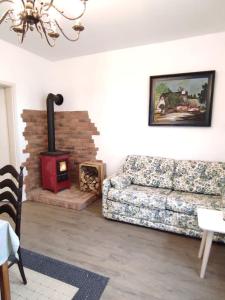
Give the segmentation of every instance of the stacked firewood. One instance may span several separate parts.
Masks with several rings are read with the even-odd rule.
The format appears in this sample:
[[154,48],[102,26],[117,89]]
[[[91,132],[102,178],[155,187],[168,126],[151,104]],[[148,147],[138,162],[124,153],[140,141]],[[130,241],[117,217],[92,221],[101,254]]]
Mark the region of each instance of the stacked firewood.
[[93,193],[99,194],[100,192],[100,179],[98,175],[98,171],[95,167],[87,166],[83,166],[80,170],[80,189],[81,191],[90,192],[95,192]]

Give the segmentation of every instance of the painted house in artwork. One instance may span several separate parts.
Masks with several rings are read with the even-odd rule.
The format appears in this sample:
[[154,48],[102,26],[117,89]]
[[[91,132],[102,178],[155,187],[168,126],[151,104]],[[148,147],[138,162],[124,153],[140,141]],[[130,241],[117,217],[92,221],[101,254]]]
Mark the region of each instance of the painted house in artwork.
[[188,94],[188,91],[184,90],[180,90],[182,91],[174,92],[162,93],[159,98],[156,110],[156,113],[165,114],[173,112],[198,111],[200,111],[201,104],[197,98],[193,98],[193,96]]

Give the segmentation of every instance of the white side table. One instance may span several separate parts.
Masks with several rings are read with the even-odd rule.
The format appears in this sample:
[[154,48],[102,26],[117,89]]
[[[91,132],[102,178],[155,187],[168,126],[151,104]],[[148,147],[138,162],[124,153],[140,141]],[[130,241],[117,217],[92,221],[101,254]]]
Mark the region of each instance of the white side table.
[[199,208],[197,210],[198,219],[198,223],[199,227],[203,230],[203,234],[201,243],[198,256],[201,259],[203,255],[203,257],[200,275],[200,278],[204,278],[207,265],[211,248],[214,232],[220,233],[224,233],[225,235],[225,222],[223,219],[223,212],[221,211],[209,209]]

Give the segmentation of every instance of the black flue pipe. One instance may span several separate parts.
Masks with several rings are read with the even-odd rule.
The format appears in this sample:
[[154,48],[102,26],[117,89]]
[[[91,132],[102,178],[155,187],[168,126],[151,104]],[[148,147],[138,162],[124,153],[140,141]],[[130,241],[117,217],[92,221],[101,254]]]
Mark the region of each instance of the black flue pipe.
[[56,152],[55,145],[55,130],[54,111],[54,103],[57,105],[61,105],[63,102],[63,96],[60,94],[55,95],[51,93],[49,93],[46,101],[47,109],[47,115],[48,133],[48,152]]

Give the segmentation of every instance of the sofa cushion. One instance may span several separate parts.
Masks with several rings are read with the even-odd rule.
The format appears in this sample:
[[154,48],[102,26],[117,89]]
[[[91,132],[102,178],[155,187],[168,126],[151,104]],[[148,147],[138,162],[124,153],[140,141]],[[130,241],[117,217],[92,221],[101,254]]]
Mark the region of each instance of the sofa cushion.
[[145,187],[133,184],[124,189],[120,189],[110,188],[108,192],[108,199],[114,201],[122,203],[125,203],[134,205],[138,207],[145,207],[150,208],[165,209],[166,197],[171,191],[172,190],[166,189],[149,187]]
[[164,188],[168,188],[168,189],[172,188],[173,182],[174,164],[174,160],[170,159],[157,157],[143,156],[132,155],[127,157],[124,166],[124,172],[131,175],[133,178],[132,182],[137,185],[156,187]]
[[166,225],[173,226],[177,228],[181,228],[194,230],[199,231],[200,229],[198,225],[197,215],[191,215],[183,213],[166,210],[165,213],[165,217],[164,222]]
[[176,212],[192,215],[197,215],[197,207],[202,207],[216,209],[220,209],[221,207],[221,196],[210,195],[198,194],[184,192],[176,191],[172,191],[167,197],[166,205],[166,209],[169,210]]
[[196,193],[200,193],[214,195],[221,195],[221,188],[225,183],[225,163],[221,162],[194,161],[181,160],[179,161],[175,161],[175,166],[173,186],[174,190],[190,192]]
[[165,218],[165,210],[155,209],[151,209],[151,210],[145,207],[139,207],[132,205],[108,200],[107,202],[108,208],[108,212],[113,214],[117,214],[125,216],[128,218],[132,217],[145,220],[148,220],[152,222],[156,222],[159,223],[164,222]]

